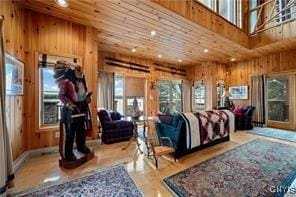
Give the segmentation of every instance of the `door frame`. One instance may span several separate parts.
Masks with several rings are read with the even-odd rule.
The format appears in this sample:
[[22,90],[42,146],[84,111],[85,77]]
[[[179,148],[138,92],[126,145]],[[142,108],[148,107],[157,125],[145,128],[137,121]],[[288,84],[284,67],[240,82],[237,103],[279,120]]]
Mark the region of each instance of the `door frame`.
[[[282,129],[295,130],[295,114],[294,116],[295,110],[296,101],[295,96],[296,92],[295,85],[295,74],[294,72],[292,73],[284,73],[270,74],[266,75],[265,81],[266,85],[265,92],[266,98],[265,96],[266,119],[266,123],[268,127],[273,127]],[[268,84],[267,82],[269,78],[273,78],[271,77],[288,77],[289,79],[289,95],[288,93],[289,101],[289,120],[290,121],[286,122],[271,120],[268,119]]]

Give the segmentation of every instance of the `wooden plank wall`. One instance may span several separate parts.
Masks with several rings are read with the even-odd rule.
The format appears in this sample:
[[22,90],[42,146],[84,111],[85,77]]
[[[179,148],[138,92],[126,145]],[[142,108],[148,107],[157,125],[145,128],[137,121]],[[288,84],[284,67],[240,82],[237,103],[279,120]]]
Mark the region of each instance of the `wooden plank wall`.
[[[187,80],[189,75],[188,73],[187,76],[173,75],[169,73],[158,71],[155,70],[155,66],[154,63],[156,62],[150,59],[139,58],[131,56],[118,54],[107,52],[99,52],[98,69],[100,71],[113,72],[127,76],[136,77],[140,77],[145,78],[147,79],[146,88],[146,110],[148,116],[154,116],[157,114],[158,110],[157,91],[157,87],[154,88],[156,89],[151,89],[150,86],[151,82],[156,84],[157,80],[163,79],[168,80],[180,80],[184,79]],[[150,73],[146,73],[130,70],[129,70],[122,68],[114,67],[104,64],[104,61],[105,57],[110,57],[139,64],[147,66],[149,66],[151,72]],[[191,68],[189,67],[181,67],[177,65],[170,65],[179,68],[183,68],[187,69],[189,74]]]
[[[5,49],[10,53],[25,63],[25,79],[24,96],[12,96],[8,97],[7,113],[8,115],[8,125],[11,135],[13,158],[15,159],[26,150],[53,146],[58,144],[58,138],[55,138],[55,133],[59,129],[43,129],[40,133],[39,124],[39,72],[37,62],[38,52],[66,56],[77,56],[81,58],[89,89],[94,92],[94,98],[96,98],[97,82],[97,44],[96,40],[97,36],[97,30],[91,27],[85,26],[32,11],[21,8],[9,1],[0,1],[0,14],[4,15],[5,19],[4,26],[4,31]],[[96,139],[97,127],[96,115],[97,108],[96,99],[93,99],[91,106],[92,111],[94,115],[93,122],[93,126],[94,130],[92,139]]]
[[[6,51],[21,61],[25,63],[25,47],[24,49],[26,32],[25,26],[24,9],[19,8],[8,2],[0,1],[0,14],[5,17],[3,29],[5,48]],[[24,96],[6,96],[6,111],[8,127],[11,139],[13,156],[13,159],[15,159],[25,151],[25,137],[23,121],[23,108]]]
[[[61,19],[35,12],[30,10],[26,10],[25,15],[27,23],[28,39],[26,39],[27,53],[27,59],[26,80],[25,115],[25,122],[30,124],[25,124],[27,147],[28,149],[32,149],[52,146],[58,144],[58,138],[55,138],[55,134],[58,130],[58,128],[52,129],[39,129],[39,70],[37,63],[38,53],[54,54],[62,56],[76,56],[81,58],[89,89],[93,91],[96,97],[96,78],[97,58],[96,31],[94,28],[85,26]],[[97,128],[96,114],[96,99],[93,99],[91,107],[94,115],[93,122],[94,131],[93,137],[94,139]]]
[[[193,0],[179,1],[181,0],[169,0],[171,1],[163,0],[151,0],[154,2],[168,9],[173,11],[186,18],[216,33],[245,47],[249,48],[249,39],[245,28],[247,26],[243,23],[244,30],[245,31],[241,30],[234,25],[227,21],[217,14],[213,12],[205,6],[200,3],[198,3]],[[246,10],[244,9],[242,14],[246,15]],[[245,24],[248,21],[244,21]]]
[[[296,69],[295,59],[296,55],[296,50],[291,50],[273,54],[272,54],[247,61],[241,62],[231,65],[230,70],[230,86],[245,85],[249,85],[249,92],[251,93],[251,76],[258,75],[284,72],[291,71],[295,71]],[[247,104],[251,104],[251,97],[250,93],[249,94],[249,100],[234,100],[234,105]]]
[[216,87],[217,81],[222,80],[226,82],[227,82],[226,74],[228,65],[215,62],[205,62],[200,65],[196,65],[192,66],[190,72],[189,70],[190,75],[189,79],[193,82],[195,81],[199,81],[203,80],[206,86],[206,109],[211,109],[216,106],[217,101],[216,92]]

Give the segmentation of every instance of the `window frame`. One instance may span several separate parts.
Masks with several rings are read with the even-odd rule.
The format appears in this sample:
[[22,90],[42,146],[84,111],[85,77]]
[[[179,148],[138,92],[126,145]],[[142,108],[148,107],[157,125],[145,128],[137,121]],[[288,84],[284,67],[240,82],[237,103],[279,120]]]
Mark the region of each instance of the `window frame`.
[[[127,99],[135,98],[134,97],[134,96],[126,96],[126,87],[125,89],[126,81],[125,83],[126,77],[129,77],[140,78],[144,80],[144,87],[147,81],[147,78],[143,77],[131,76],[124,75],[123,73],[114,73],[114,96],[113,101],[114,103],[116,99],[115,90],[115,84],[116,76],[119,76],[123,78],[123,94],[122,98],[123,102],[123,111],[122,115],[126,116],[130,116],[127,114],[128,108]],[[143,99],[143,115],[145,115],[147,110],[146,109],[147,96],[147,92],[145,92],[145,95],[143,97],[135,96],[137,98],[139,98]]]
[[42,100],[41,89],[41,77],[40,73],[41,71],[41,67],[39,66],[40,60],[39,62],[39,58],[41,55],[45,55],[58,57],[61,59],[73,59],[77,60],[77,63],[79,63],[83,61],[82,57],[80,56],[65,54],[60,54],[52,53],[45,51],[35,51],[34,58],[34,66],[38,73],[35,79],[37,83],[34,85],[35,89],[38,93],[34,95],[34,98],[39,102],[35,102],[35,113],[36,115],[34,119],[36,120],[35,129],[37,133],[42,132],[54,131],[58,131],[59,129],[59,122],[56,123],[58,124],[46,125],[42,125],[41,114],[41,104]]
[[[232,11],[234,16],[234,22],[230,20],[226,17],[220,14],[220,9],[219,4],[220,0],[211,0],[211,3],[212,1],[214,5],[213,7],[209,7],[208,5],[204,3],[200,0],[193,0],[196,2],[204,6],[216,14],[221,17],[228,22],[235,26],[241,30],[243,29],[243,0],[233,0],[234,6],[234,10]],[[238,17],[238,13],[239,7],[237,6],[240,6],[240,13]],[[239,1],[240,3],[237,2]]]
[[[218,80],[216,84],[216,103],[217,107],[218,107],[224,107],[224,103],[225,101],[222,95],[223,95],[223,92],[220,98],[218,96],[218,88],[220,87],[221,89],[221,87],[225,90],[223,91],[224,93],[226,89],[225,82],[224,80]],[[220,100],[220,106],[218,104],[219,98]]]
[[[204,80],[196,80],[198,81],[194,81],[192,88],[192,109],[195,111],[199,111],[206,110],[207,106],[206,107],[207,103],[206,99],[207,95],[207,88],[205,83]],[[204,107],[203,109],[199,108],[196,108],[195,103],[195,98],[196,100],[195,94],[196,86],[198,86],[199,85],[203,85],[204,87]]]
[[157,80],[157,100],[158,106],[157,108],[158,112],[163,113],[165,112],[161,112],[160,108],[160,104],[159,93],[160,92],[159,87],[159,83],[162,82],[168,82],[169,84],[169,112],[171,113],[175,112],[173,110],[173,92],[172,94],[173,84],[175,82],[180,82],[181,86],[181,97],[180,95],[181,103],[181,107],[180,112],[184,111],[183,110],[183,93],[182,80],[174,80],[164,79],[161,79]]

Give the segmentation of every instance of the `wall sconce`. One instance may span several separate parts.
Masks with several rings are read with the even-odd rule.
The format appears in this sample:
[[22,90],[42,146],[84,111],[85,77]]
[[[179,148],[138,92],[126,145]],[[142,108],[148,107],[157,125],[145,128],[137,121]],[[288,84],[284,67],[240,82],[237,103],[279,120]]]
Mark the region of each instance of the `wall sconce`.
[[150,81],[150,86],[149,84],[150,90],[155,90],[156,84],[156,82],[154,81]]

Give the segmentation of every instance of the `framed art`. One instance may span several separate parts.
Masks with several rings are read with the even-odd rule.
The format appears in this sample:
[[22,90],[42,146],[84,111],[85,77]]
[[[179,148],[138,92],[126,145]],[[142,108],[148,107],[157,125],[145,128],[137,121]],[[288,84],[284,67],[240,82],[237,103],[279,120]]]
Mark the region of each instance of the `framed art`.
[[230,97],[230,99],[236,100],[237,98],[238,100],[241,99],[241,100],[246,99],[247,101],[248,97],[248,86],[232,86],[234,87],[229,87]]
[[5,52],[5,60],[6,88],[6,94],[9,95],[23,95],[24,83],[24,63],[20,61],[13,56]]

